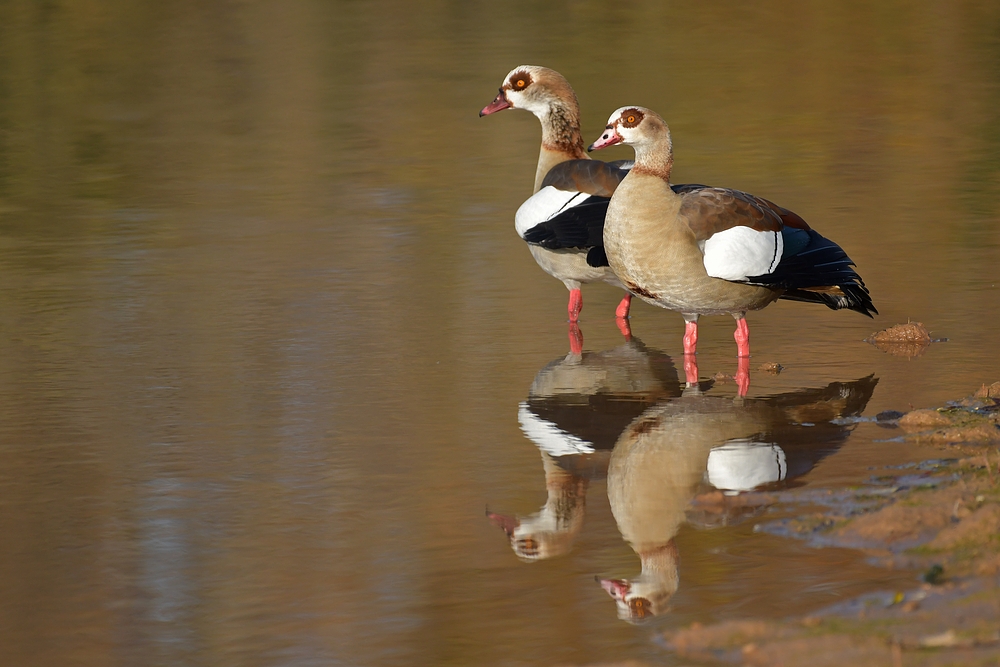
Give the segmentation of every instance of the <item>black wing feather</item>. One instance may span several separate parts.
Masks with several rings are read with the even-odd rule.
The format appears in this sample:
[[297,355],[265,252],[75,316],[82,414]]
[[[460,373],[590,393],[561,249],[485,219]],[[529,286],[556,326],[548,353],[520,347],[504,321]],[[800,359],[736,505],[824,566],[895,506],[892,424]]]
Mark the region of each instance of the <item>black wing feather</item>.
[[[872,302],[869,292],[859,274],[853,269],[854,263],[840,246],[812,230],[796,230],[786,228],[783,232],[786,236],[785,247],[796,246],[796,251],[783,255],[775,271],[765,275],[749,277],[746,282],[785,289],[781,299],[821,303],[832,309],[850,309],[870,317],[878,312]],[[821,289],[838,287],[840,293]],[[804,234],[808,234],[808,239],[794,238]]]

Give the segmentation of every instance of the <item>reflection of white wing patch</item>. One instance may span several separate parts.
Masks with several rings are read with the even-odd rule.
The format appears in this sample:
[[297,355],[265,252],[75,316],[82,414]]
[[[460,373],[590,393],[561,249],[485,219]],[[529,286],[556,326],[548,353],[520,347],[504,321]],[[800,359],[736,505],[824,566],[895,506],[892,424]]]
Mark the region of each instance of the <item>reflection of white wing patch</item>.
[[564,431],[551,422],[543,419],[531,412],[526,402],[522,402],[519,406],[518,417],[521,428],[525,435],[541,449],[554,457],[592,453],[596,450],[591,443]]
[[703,247],[705,268],[709,276],[734,281],[745,280],[749,277],[769,274],[776,269],[783,251],[783,240],[780,232],[758,232],[748,227],[738,226],[713,235],[703,243]]
[[779,446],[773,443],[754,442],[747,439],[740,439],[730,441],[711,450],[708,457],[707,472],[708,482],[718,489],[726,491],[745,491],[767,483],[783,480],[787,472],[785,454]]
[[573,207],[588,199],[590,195],[580,192],[559,190],[552,186],[547,186],[522,203],[515,215],[515,227],[518,234],[523,238],[526,232],[532,228],[556,216],[561,212]]

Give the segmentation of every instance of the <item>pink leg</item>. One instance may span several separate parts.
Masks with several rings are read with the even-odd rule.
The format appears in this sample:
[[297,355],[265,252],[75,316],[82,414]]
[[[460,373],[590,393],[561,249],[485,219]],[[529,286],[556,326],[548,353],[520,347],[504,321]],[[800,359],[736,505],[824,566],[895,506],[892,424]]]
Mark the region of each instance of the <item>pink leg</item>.
[[630,305],[632,297],[630,293],[626,293],[616,309],[615,313],[617,318],[625,318],[629,317]]
[[570,294],[568,308],[569,321],[574,323],[578,321],[580,312],[581,312],[583,306],[581,290],[579,289],[571,289]]
[[741,317],[737,319],[737,326],[734,335],[737,344],[739,357],[745,357],[749,358],[750,354],[749,343],[749,331],[745,318]]
[[621,333],[625,338],[627,343],[632,340],[632,335],[629,320],[625,318],[618,317],[616,319],[616,323]]
[[692,355],[696,354],[696,349],[698,337],[698,328],[697,321],[687,321],[685,325],[685,333],[683,338],[684,354],[687,355]]
[[583,336],[578,324],[572,321],[569,325],[569,332],[568,330],[570,349],[571,353],[578,355],[582,354],[583,348]]

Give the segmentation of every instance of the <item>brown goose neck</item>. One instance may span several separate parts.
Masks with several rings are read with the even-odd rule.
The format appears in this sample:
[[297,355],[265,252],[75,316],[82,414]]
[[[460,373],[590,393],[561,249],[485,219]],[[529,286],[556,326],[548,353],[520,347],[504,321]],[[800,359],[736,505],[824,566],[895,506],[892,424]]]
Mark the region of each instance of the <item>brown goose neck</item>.
[[580,116],[578,103],[573,100],[560,100],[550,105],[545,115],[541,117],[542,133],[542,147],[551,151],[565,153],[568,159],[581,159],[586,157],[583,140],[580,128]]
[[669,138],[636,146],[636,158],[635,165],[632,171],[636,173],[654,175],[669,183],[673,164],[672,147]]

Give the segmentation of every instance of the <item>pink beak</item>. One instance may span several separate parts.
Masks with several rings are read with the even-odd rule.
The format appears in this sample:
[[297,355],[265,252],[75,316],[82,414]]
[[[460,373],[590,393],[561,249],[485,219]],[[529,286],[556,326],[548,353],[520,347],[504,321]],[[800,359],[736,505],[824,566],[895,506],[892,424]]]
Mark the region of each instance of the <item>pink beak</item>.
[[588,147],[588,151],[592,151],[597,150],[623,142],[622,139],[614,129],[615,128],[608,127],[599,139],[593,143]]
[[603,589],[613,598],[623,600],[629,591],[630,585],[626,580],[616,579],[601,579],[600,583]]
[[480,117],[494,113],[511,107],[510,103],[508,102],[502,89],[493,101],[479,112]]

